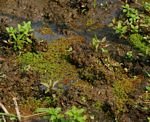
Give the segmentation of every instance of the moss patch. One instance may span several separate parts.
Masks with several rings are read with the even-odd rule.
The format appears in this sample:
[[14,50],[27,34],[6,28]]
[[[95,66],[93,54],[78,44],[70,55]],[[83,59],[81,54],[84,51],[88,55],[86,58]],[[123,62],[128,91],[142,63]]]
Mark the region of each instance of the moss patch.
[[44,27],[39,30],[41,34],[46,35],[46,34],[50,34],[54,35],[55,33],[51,30],[53,29],[46,27]]
[[135,102],[129,97],[129,93],[130,95],[137,90],[137,88],[140,84],[141,83],[141,79],[137,77],[138,78],[126,78],[128,79],[123,78],[122,81],[115,81],[113,84],[113,90],[115,98],[116,110],[116,114],[119,114],[121,112],[125,112],[127,111],[126,104],[134,105],[136,102],[135,100]]
[[133,34],[130,36],[130,40],[134,47],[144,54],[146,55],[150,55],[150,48],[147,44],[142,41],[144,40],[143,37],[139,34]]
[[71,44],[76,41],[80,41],[83,40],[79,37],[72,38],[74,37],[67,39],[61,39],[54,41],[50,42],[48,46],[48,51],[46,52],[41,52],[37,54],[29,52],[21,55],[18,58],[19,61],[21,65],[21,69],[24,71],[34,71],[39,73],[41,78],[41,81],[44,82],[48,82],[49,80],[56,81],[62,81],[66,79],[70,80],[74,80],[77,79],[77,74],[75,66],[72,65],[68,62],[67,57],[68,56],[70,52],[68,50]]
[[114,88],[114,92],[117,97],[121,99],[126,99],[127,97],[127,95],[125,91],[123,85],[122,87],[122,82],[121,81],[118,81],[114,82],[114,86],[113,84]]

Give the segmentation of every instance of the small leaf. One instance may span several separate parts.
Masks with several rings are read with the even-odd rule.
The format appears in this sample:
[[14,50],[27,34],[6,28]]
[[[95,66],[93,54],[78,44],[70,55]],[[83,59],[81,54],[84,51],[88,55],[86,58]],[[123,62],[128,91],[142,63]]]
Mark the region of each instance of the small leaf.
[[145,87],[147,91],[150,91],[150,86],[147,86]]
[[32,40],[28,38],[26,38],[27,40],[27,42],[32,43]]

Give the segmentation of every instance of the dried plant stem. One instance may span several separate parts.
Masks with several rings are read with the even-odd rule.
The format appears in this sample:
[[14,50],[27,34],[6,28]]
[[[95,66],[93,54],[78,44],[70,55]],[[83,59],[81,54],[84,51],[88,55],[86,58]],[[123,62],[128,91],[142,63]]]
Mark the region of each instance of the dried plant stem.
[[20,116],[23,118],[31,118],[37,116],[42,116],[48,114],[45,112],[41,113],[39,113],[26,116]]
[[[0,106],[5,113],[8,114],[10,113],[8,111],[2,103],[0,103]],[[3,122],[6,122],[5,116],[4,115],[2,116]]]
[[8,114],[10,113],[8,111],[2,103],[0,103],[0,106],[5,113]]
[[16,97],[13,98],[14,103],[17,116],[18,120],[21,121],[21,117],[18,105]]

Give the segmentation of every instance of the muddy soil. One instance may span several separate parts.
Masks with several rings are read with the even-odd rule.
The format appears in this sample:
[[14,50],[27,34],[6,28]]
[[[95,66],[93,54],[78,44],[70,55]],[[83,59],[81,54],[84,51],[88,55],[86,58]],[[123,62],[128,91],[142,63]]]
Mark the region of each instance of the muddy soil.
[[[0,27],[1,27],[0,34],[0,40],[8,38],[5,29],[6,26],[15,26],[23,21],[31,21],[36,23],[41,22],[42,26],[36,30],[38,33],[37,39],[50,41],[58,39],[58,41],[50,43],[48,47],[47,44],[40,44],[36,47],[45,47],[39,50],[39,52],[44,53],[44,59],[49,62],[53,65],[58,69],[50,71],[51,75],[45,73],[41,75],[38,70],[33,71],[29,69],[27,72],[22,71],[22,65],[18,60],[16,54],[12,53],[11,50],[4,49],[0,51],[0,100],[10,112],[15,113],[14,104],[12,98],[17,97],[18,102],[20,109],[22,115],[29,115],[33,113],[37,107],[55,107],[60,106],[64,111],[74,105],[85,108],[87,111],[89,122],[102,122],[110,122],[114,121],[125,122],[142,122],[147,121],[147,119],[150,115],[149,106],[150,108],[149,99],[149,93],[145,92],[144,87],[149,85],[149,77],[144,75],[145,71],[150,71],[150,58],[141,59],[140,55],[126,42],[119,39],[112,29],[107,26],[115,16],[116,17],[120,11],[120,6],[124,3],[118,0],[98,0],[97,8],[93,8],[92,0],[83,1],[61,0],[4,0],[6,1],[0,0],[0,20],[1,18]],[[103,44],[101,48],[105,48],[109,51],[109,55],[95,54],[88,43],[96,34],[99,39],[101,39],[106,36],[107,42]],[[45,94],[45,89],[40,83],[42,79],[46,80],[50,77],[59,80],[64,89],[63,92],[60,90]],[[126,53],[132,49],[135,56],[135,59],[131,61],[127,61],[124,57]],[[68,56],[68,52],[66,51],[72,44],[73,52],[69,58]],[[91,80],[87,75],[93,76],[93,72],[97,77]],[[52,35],[52,37],[43,37],[40,35],[47,35],[45,34]],[[105,59],[110,59],[105,65],[101,62],[105,62]],[[29,121],[38,121],[37,119],[29,118]],[[96,63],[97,59],[101,61],[100,65]],[[53,101],[48,101],[47,98],[51,99]],[[63,58],[62,57],[67,54],[67,57]],[[56,25],[52,28],[51,24]],[[57,71],[59,74],[52,73]],[[89,67],[93,65],[93,69]],[[57,77],[60,75],[61,79]],[[29,63],[30,66],[34,65]]]

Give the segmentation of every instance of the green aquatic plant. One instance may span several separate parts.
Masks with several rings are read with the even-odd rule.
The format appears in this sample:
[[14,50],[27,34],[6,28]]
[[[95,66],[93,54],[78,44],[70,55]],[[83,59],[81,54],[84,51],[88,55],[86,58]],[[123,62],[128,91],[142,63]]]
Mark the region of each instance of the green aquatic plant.
[[[82,114],[84,114],[84,109],[80,109],[74,106],[72,106],[72,108],[68,110],[63,114],[62,113],[61,108],[57,107],[58,108],[38,108],[35,112],[41,113],[45,113],[46,115],[45,114],[44,118],[49,120],[49,122],[85,122],[86,118],[86,116]],[[66,115],[68,116],[65,116]]]
[[93,3],[94,10],[97,6],[97,0],[94,0]]
[[122,38],[127,31],[127,26],[124,26],[122,21],[118,21],[117,25],[114,27],[116,31],[117,34],[120,34],[120,38],[121,36]]
[[131,24],[131,32],[134,33],[138,33],[139,29],[139,27],[140,26]]
[[32,42],[31,38],[30,40],[31,33],[33,30],[31,26],[31,22],[30,21],[28,22],[23,22],[23,23],[21,26],[19,23],[17,28],[10,27],[6,27],[6,29],[10,37],[10,40],[13,44],[13,48],[15,51],[23,49],[24,46],[27,45],[31,44]]
[[123,10],[123,14],[124,12],[129,19],[129,22],[133,24],[133,23],[138,22],[136,21],[140,19],[138,12],[139,11],[135,9],[130,7],[129,4],[126,4],[122,6]]
[[55,83],[56,85],[58,81],[55,81],[55,82],[51,80],[47,81],[46,83],[42,82],[41,84],[43,85],[47,88],[45,92],[46,93],[50,92],[51,90],[55,90],[54,86],[55,88]]
[[[116,30],[116,34],[117,33],[122,37],[126,38],[130,36],[130,34],[132,34],[139,33],[143,35],[143,36],[148,35],[150,26],[150,17],[144,12],[143,12],[138,8],[131,7],[129,4],[126,4],[122,6],[122,14],[120,14],[120,15],[117,19],[113,19],[111,26]],[[148,2],[146,5],[148,6]],[[143,7],[140,9],[144,9]]]
[[97,37],[96,34],[92,39],[92,43],[91,41],[93,47],[97,53],[98,50],[98,46],[99,48],[100,41]]
[[[150,53],[150,46],[149,48],[150,40],[149,32],[150,26],[150,18],[145,11],[143,12],[138,8],[131,7],[129,4],[126,4],[122,6],[122,13],[117,19],[113,19],[112,24],[113,25],[111,25],[116,32],[122,38],[126,39],[128,38],[130,42],[130,44],[140,52],[145,55],[149,55]],[[145,6],[148,6],[148,3],[145,3]],[[144,9],[142,5],[141,8],[142,9]],[[127,58],[127,55],[126,56]]]
[[150,86],[146,86],[145,89],[150,92]]
[[128,51],[125,56],[126,59],[131,60],[133,59],[133,52],[132,51]]
[[143,7],[147,12],[150,12],[150,3],[146,2],[144,2]]
[[73,122],[85,122],[86,118],[85,114],[84,116],[83,114],[85,110],[83,109],[78,109],[77,107],[73,106],[71,106],[73,107],[64,114],[68,115],[70,121]]
[[64,115],[59,112],[61,112],[61,108],[57,107],[58,108],[39,108],[34,112],[42,113],[46,113],[47,115],[43,117],[48,120],[50,121],[48,122],[60,122],[64,119]]
[[112,25],[113,27],[120,36],[121,37],[127,37],[128,34],[133,33],[138,33],[139,31],[139,25],[140,17],[139,13],[137,9],[133,8],[130,7],[129,4],[126,4],[122,6],[122,10],[123,14],[122,13],[122,18],[119,18],[119,20],[113,20],[113,24]]

